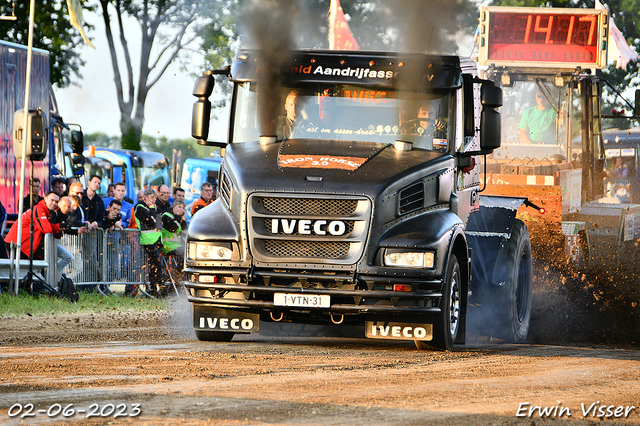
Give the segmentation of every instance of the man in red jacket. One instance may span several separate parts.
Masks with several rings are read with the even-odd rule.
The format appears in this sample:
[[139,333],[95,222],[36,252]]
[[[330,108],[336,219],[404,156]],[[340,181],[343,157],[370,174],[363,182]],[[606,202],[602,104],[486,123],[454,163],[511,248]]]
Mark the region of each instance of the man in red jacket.
[[[56,210],[58,206],[59,196],[55,192],[51,191],[46,194],[45,198],[36,204],[33,213],[33,259],[44,259],[44,235],[48,233],[60,233],[60,225],[50,223],[51,213]],[[21,257],[27,259],[30,257],[30,230],[32,214],[31,208],[22,215],[22,230]],[[6,244],[17,243],[18,226],[18,221],[15,221],[5,239]]]

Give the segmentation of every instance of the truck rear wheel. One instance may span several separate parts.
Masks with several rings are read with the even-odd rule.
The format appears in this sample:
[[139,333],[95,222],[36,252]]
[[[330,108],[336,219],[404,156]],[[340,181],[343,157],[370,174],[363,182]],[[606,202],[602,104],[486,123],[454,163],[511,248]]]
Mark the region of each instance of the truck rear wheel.
[[194,330],[196,336],[198,340],[203,341],[209,341],[228,342],[232,340],[234,333],[230,332],[208,331],[198,330]]
[[460,267],[456,255],[452,254],[449,260],[444,287],[442,292],[443,296],[440,304],[441,312],[434,316],[433,327],[433,339],[430,341],[425,341],[415,340],[416,347],[421,350],[450,350],[453,346],[456,339],[460,324],[461,316],[461,300],[462,278]]
[[522,221],[515,219],[512,232],[507,244],[507,259],[502,279],[505,283],[501,297],[496,299],[503,305],[497,307],[499,323],[496,332],[498,337],[503,339],[510,343],[520,343],[526,340],[529,329],[532,299],[532,260],[530,239],[527,227]]

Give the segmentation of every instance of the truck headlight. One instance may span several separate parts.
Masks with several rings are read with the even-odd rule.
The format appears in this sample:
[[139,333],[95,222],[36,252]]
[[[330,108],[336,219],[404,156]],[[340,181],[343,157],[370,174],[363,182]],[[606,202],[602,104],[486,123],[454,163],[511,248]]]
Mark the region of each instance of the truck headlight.
[[386,249],[384,257],[384,266],[395,267],[422,268],[433,268],[435,256],[433,252],[420,252],[403,250],[393,249]]
[[232,254],[232,250],[229,244],[221,243],[189,243],[189,247],[188,256],[189,260],[212,260],[216,261],[223,260],[231,260]]

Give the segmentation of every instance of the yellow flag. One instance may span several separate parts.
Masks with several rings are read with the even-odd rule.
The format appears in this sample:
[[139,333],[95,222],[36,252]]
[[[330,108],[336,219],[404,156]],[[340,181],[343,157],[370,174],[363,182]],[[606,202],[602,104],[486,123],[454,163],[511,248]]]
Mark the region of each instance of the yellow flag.
[[88,38],[85,33],[83,26],[84,22],[82,12],[82,7],[79,0],[67,0],[71,23],[74,26],[78,29],[85,43],[91,47],[95,49],[95,47]]

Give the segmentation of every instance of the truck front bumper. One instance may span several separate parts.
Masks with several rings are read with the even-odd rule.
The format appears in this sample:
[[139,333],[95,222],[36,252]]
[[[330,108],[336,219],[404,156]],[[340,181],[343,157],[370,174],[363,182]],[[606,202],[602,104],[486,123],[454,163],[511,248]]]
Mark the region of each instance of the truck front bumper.
[[[327,281],[344,283],[348,281],[362,283],[367,283],[362,285],[348,284],[303,287],[299,285],[291,286],[254,284],[250,278],[251,274],[240,270],[196,271],[192,269],[185,269],[187,280],[184,285],[189,291],[188,301],[194,304],[231,309],[236,308],[258,313],[270,312],[285,313],[289,311],[317,311],[329,314],[381,314],[402,315],[431,314],[440,312],[440,307],[442,281],[438,279],[424,279],[363,275],[357,277],[333,275],[296,274],[294,278],[312,280],[320,277]],[[329,302],[320,306],[302,306],[282,304],[282,297],[276,297],[283,294],[294,296],[315,296],[328,297]],[[208,275],[234,277],[233,282],[218,282],[208,283],[198,282],[198,272]],[[382,289],[397,286],[401,291]]]

